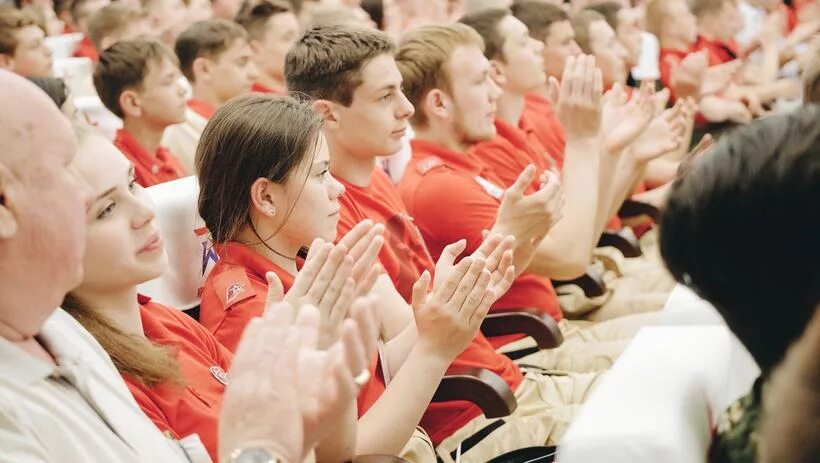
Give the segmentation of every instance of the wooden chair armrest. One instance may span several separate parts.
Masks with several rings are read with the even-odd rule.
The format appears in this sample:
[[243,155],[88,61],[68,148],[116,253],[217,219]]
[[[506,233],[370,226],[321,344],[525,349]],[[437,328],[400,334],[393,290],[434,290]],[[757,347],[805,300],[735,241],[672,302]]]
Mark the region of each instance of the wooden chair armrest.
[[602,296],[607,293],[607,287],[603,280],[603,276],[601,272],[593,268],[588,268],[586,273],[580,277],[570,281],[553,280],[553,286],[558,287],[571,284],[576,285],[581,288],[585,296],[590,299]]
[[515,334],[522,334],[532,337],[536,342],[539,349],[551,349],[560,346],[563,341],[563,337],[557,323],[550,315],[533,308],[522,308],[513,310],[515,311],[488,314],[482,324],[481,331],[486,337],[491,337]]
[[504,454],[487,461],[489,463],[527,463],[531,462],[546,463],[551,463],[555,461],[557,451],[557,447],[553,446],[535,446],[518,449]]
[[640,257],[642,254],[642,250],[639,242],[635,237],[621,231],[616,232],[610,231],[605,231],[602,234],[596,247],[604,247],[608,246],[615,247],[624,257],[629,258]]
[[434,395],[432,402],[462,401],[468,401],[479,407],[487,418],[497,418],[507,416],[517,409],[517,402],[511,389],[504,379],[490,370],[474,368],[451,368],[446,373]]
[[657,223],[660,218],[660,210],[653,205],[628,199],[622,205],[618,213],[619,217],[623,219],[634,218],[644,215],[647,216]]

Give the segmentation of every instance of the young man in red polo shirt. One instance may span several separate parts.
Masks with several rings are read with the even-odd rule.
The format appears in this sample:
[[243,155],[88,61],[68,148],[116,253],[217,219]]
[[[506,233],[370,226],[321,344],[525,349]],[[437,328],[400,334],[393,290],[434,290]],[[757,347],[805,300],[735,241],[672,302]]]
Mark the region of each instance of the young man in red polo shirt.
[[[393,57],[395,46],[383,33],[350,26],[324,26],[310,31],[298,41],[287,57],[285,67],[288,89],[309,95],[314,101],[314,108],[325,117],[325,134],[330,150],[330,170],[334,177],[345,186],[346,193],[338,199],[343,209],[338,231],[341,236],[362,220],[369,219],[385,225],[385,242],[379,257],[390,281],[382,280],[377,284],[377,292],[393,292],[397,305],[409,300],[413,282],[425,271],[434,272],[433,260],[393,184],[377,166],[376,159],[397,151],[414,110],[401,91],[402,79]],[[489,369],[502,377],[515,392],[522,414],[516,413],[495,423],[483,417],[478,409],[462,402],[435,403],[429,406],[421,422],[438,448],[439,455],[446,461],[453,461],[456,447],[463,441],[488,426],[496,430],[472,447],[462,449],[463,456],[471,461],[485,461],[500,454],[528,445],[542,445],[559,437],[560,431],[554,419],[561,414],[568,413],[585,395],[596,378],[595,374],[571,374],[560,379],[566,400],[555,404],[556,396],[549,391],[557,378],[534,371],[523,372],[505,356],[498,354],[483,335],[479,334],[454,361],[451,366]],[[534,198],[547,195],[547,189],[540,195],[507,200],[508,216],[500,218],[497,231],[526,227],[548,230],[554,205],[547,209]],[[584,365],[589,371],[601,367],[613,359],[591,350]],[[555,362],[566,368],[573,366],[570,359],[557,356]],[[522,245],[515,256],[520,262],[527,262],[526,251]],[[439,218],[444,221],[467,219],[454,215]],[[469,253],[475,252],[485,240],[481,236]],[[519,431],[527,428],[536,430],[524,433]],[[412,315],[408,311],[408,322],[412,324]]]
[[[542,244],[528,270],[541,276],[561,280],[572,280],[586,269],[604,226],[625,197],[634,189],[635,179],[640,179],[649,158],[664,151],[652,153],[636,152],[639,147],[674,145],[675,140],[666,140],[664,136],[677,137],[679,132],[660,130],[657,135],[648,133],[642,136],[653,138],[627,150],[624,155],[600,154],[595,143],[590,143],[599,133],[584,137],[577,129],[569,132],[566,154],[568,162],[562,167],[567,200],[563,220],[549,232],[548,237]],[[502,91],[497,103],[496,136],[493,140],[478,143],[469,149],[501,179],[503,187],[509,187],[528,163],[533,162],[545,169],[553,167],[555,155],[544,149],[537,137],[539,119],[533,119],[524,111],[526,94],[543,85],[546,80],[541,57],[542,43],[531,38],[526,26],[505,9],[491,9],[465,16],[459,21],[474,28],[484,39],[486,56],[490,61],[494,79]],[[669,294],[658,289],[657,278],[651,278],[645,273],[639,278],[611,279],[609,285],[614,294],[605,301],[579,301],[574,290],[561,307],[576,316],[591,312],[597,320],[633,313],[660,309]],[[666,277],[666,290],[672,287],[671,278]],[[591,58],[582,58],[589,61],[585,66],[594,66]],[[615,175],[621,169],[625,175]]]
[[4,69],[26,77],[50,77],[53,73],[51,51],[45,44],[43,31],[37,26],[34,20],[21,11],[13,8],[2,8],[0,12],[0,69]]
[[74,54],[75,57],[86,57],[95,62],[99,59],[99,51],[92,42],[88,33],[88,23],[92,15],[111,3],[111,0],[74,0],[70,5],[69,9],[72,29],[77,32],[82,32],[84,36]]
[[254,5],[247,5],[237,17],[237,22],[244,27],[248,34],[251,48],[253,52],[253,60],[259,72],[259,78],[253,83],[252,92],[287,95],[284,73],[285,56],[301,34],[301,27],[297,18],[290,6],[280,0],[266,0]]
[[134,165],[136,182],[145,187],[176,179],[185,175],[185,171],[177,158],[160,143],[167,126],[184,121],[185,107],[184,88],[178,83],[180,74],[174,54],[162,44],[155,41],[137,40],[118,42],[103,52],[94,72],[94,85],[106,108],[123,120],[123,128],[117,131],[114,143]]
[[197,144],[207,122],[217,109],[230,99],[250,92],[253,82],[257,80],[259,75],[253,62],[247,34],[243,28],[236,23],[224,20],[212,20],[195,23],[183,32],[176,41],[175,50],[183,74],[191,84],[192,92],[183,123],[168,128],[162,142],[177,155],[188,173],[194,171],[194,160]]

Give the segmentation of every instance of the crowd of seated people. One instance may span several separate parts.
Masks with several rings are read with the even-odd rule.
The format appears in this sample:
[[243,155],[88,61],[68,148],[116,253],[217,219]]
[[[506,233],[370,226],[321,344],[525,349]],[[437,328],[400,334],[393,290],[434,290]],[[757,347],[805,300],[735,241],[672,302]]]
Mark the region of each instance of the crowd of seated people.
[[[530,461],[515,452],[528,448],[545,461],[553,459],[567,429],[639,330],[662,323],[661,312],[676,284],[687,285],[715,307],[763,372],[753,387],[715,425],[710,462],[811,461],[816,452],[819,275],[820,110],[820,1],[742,0],[66,0],[0,2],[0,462],[42,461],[207,462],[391,461],[436,462]],[[151,195],[191,176],[190,210],[195,211],[205,240],[194,313],[140,290],[179,266]],[[102,111],[117,125],[112,135],[94,120]]]

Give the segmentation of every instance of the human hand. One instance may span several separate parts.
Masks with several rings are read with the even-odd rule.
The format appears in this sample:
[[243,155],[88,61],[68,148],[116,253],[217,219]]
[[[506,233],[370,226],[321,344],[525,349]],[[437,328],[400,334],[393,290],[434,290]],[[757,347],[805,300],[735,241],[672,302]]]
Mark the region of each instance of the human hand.
[[492,277],[484,259],[480,257],[465,257],[457,265],[452,264],[464,249],[467,243],[463,240],[446,247],[436,265],[436,280],[432,292],[428,293],[431,278],[429,272],[425,271],[413,287],[412,296],[412,305],[418,333],[418,341],[423,347],[449,361],[462,352],[474,337],[490,307],[498,297],[490,286]]
[[380,251],[384,243],[383,233],[385,228],[383,224],[374,224],[372,220],[367,219],[354,226],[338,243],[349,250],[347,254],[353,259],[354,264],[351,275],[355,283],[357,296],[363,296],[369,293],[381,273],[382,269],[378,259]]
[[715,142],[715,141],[711,134],[706,134],[694,148],[686,154],[686,156],[681,161],[678,167],[677,178],[682,178],[690,172],[695,162],[710,151]]
[[486,260],[487,269],[491,272],[491,286],[497,295],[501,296],[508,290],[515,278],[515,268],[513,264],[514,255],[513,251],[516,240],[514,236],[504,236],[496,233],[492,234],[488,231],[484,231],[484,240],[477,250],[470,256],[475,257],[480,257]]
[[601,125],[601,106],[603,87],[603,81],[601,71],[595,65],[595,58],[588,55],[581,55],[577,57],[569,57],[566,62],[559,93],[556,110],[557,116],[565,128],[567,140],[584,138],[597,136]]
[[525,243],[534,236],[546,234],[561,218],[564,199],[563,189],[560,180],[556,174],[546,171],[540,176],[541,184],[539,190],[529,195],[525,195],[527,188],[532,184],[535,174],[535,167],[530,164],[519,176],[514,184],[504,192],[492,231],[494,233],[514,236],[518,245]]
[[620,84],[616,84],[604,97],[604,113],[601,134],[601,141],[603,148],[607,153],[614,154],[620,153],[641,135],[652,120],[654,111],[654,104],[652,100],[652,90],[649,85],[642,85],[639,91],[633,92],[632,97],[627,100],[627,95]]
[[723,64],[709,67],[703,72],[703,82],[701,92],[702,95],[711,95],[719,93],[725,90],[731,85],[742,66],[741,60],[734,60]]
[[690,53],[681,61],[679,65],[673,68],[670,79],[670,85],[677,99],[690,97],[698,99],[701,95],[703,85],[704,73],[708,64],[708,59],[705,51],[698,51],[700,52]]
[[684,108],[686,100],[679,100],[676,104],[653,119],[647,127],[640,135],[637,140],[630,145],[628,151],[633,160],[639,164],[644,164],[665,154],[679,149],[687,126],[686,115]]

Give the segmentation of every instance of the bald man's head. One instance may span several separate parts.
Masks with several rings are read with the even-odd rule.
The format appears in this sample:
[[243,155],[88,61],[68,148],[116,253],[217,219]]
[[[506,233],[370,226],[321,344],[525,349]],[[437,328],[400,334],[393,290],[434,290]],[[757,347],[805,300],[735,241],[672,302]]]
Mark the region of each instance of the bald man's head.
[[33,336],[39,332],[45,320],[59,304],[66,293],[79,283],[82,277],[82,261],[85,245],[85,210],[90,194],[88,186],[78,177],[71,166],[76,150],[76,144],[71,125],[48,96],[32,83],[15,74],[0,69],[0,107],[5,108],[0,114],[0,336],[13,340]]

